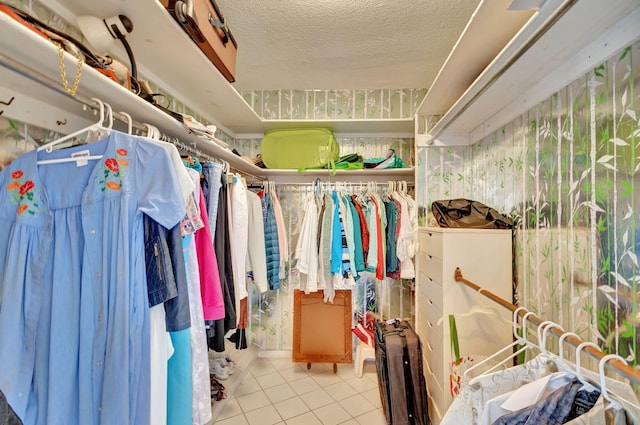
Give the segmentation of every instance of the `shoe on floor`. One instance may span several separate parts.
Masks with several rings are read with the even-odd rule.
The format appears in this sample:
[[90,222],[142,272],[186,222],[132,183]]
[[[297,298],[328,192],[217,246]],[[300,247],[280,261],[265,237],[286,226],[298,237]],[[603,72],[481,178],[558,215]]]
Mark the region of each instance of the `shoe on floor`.
[[225,367],[219,362],[211,362],[210,365],[210,373],[214,375],[216,379],[223,380],[228,379],[229,375],[230,375],[229,370],[230,369]]

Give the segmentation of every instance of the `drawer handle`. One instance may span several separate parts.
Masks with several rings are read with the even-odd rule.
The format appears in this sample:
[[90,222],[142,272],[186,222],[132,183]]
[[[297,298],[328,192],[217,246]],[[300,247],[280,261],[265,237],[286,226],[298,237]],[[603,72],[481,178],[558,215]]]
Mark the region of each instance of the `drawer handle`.
[[430,366],[428,362],[425,362],[425,364],[427,368],[428,373],[433,376],[435,377],[435,375]]
[[427,298],[427,302],[432,305],[434,304],[432,300],[429,298]]
[[428,327],[433,328],[433,324],[428,320],[426,320]]
[[429,341],[428,340],[426,341],[429,351],[433,352],[434,350],[432,346],[431,346]]

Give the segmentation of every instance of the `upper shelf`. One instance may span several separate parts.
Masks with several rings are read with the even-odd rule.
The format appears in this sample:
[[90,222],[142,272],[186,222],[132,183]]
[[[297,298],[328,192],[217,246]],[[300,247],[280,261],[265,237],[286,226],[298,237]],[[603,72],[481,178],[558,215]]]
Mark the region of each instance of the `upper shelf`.
[[[83,64],[77,95],[72,97],[66,93],[61,84],[58,51],[54,45],[0,12],[0,96],[2,100],[16,97],[11,104],[3,108],[4,116],[20,120],[31,124],[65,133],[90,124],[94,119],[84,106],[92,103],[91,98],[97,98],[109,104],[117,112],[127,112],[138,122],[154,125],[164,133],[176,137],[207,155],[227,161],[235,169],[258,179],[273,179],[278,175],[292,175],[291,170],[265,170],[254,165],[216,144],[199,138],[187,132],[179,122],[133,93],[88,66]],[[400,171],[339,171],[340,180],[358,181],[365,180],[413,180],[413,168],[407,168]],[[312,182],[316,177],[329,176],[329,170],[310,170],[301,174],[296,172],[296,182]],[[71,55],[64,53],[64,61],[68,79],[74,78],[77,61]],[[61,123],[66,123],[73,127],[64,127]]]
[[[414,119],[384,120],[324,120],[316,121],[262,120],[251,108],[235,89],[218,71],[165,9],[158,0],[114,1],[90,0],[42,0],[42,2],[71,23],[75,23],[76,16],[88,14],[103,17],[119,14],[127,15],[134,23],[134,30],[127,38],[135,55],[140,72],[151,79],[208,120],[233,137],[249,134],[260,134],[273,129],[296,127],[324,127],[339,133],[382,133],[409,136],[414,134]],[[122,50],[121,57],[126,58]]]
[[[613,2],[604,2],[600,0],[547,0],[540,9],[503,49],[433,127],[430,131],[431,135],[445,139],[449,135],[469,135],[468,142],[474,143],[544,100],[640,37],[640,3],[636,0],[620,0]],[[427,95],[418,113],[425,114],[429,109],[429,95]]]
[[[207,155],[227,161],[234,168],[240,171],[260,176],[261,169],[243,160],[236,155],[212,142],[201,139],[187,132],[178,121],[86,65],[82,69],[80,84],[76,97],[72,97],[65,92],[60,81],[60,71],[58,67],[58,51],[51,43],[36,35],[4,14],[0,12],[0,98],[4,100],[14,98],[10,105],[3,106],[3,117],[13,118],[29,124],[63,133],[67,133],[90,124],[95,120],[90,111],[86,110],[86,105],[96,105],[90,98],[97,98],[109,104],[115,112],[128,112],[137,122],[151,124],[167,135],[178,137],[181,142],[191,146]],[[65,53],[65,66],[69,73],[68,77],[73,78],[77,62],[73,57]]]
[[[39,37],[4,14],[0,14],[0,98],[4,100],[15,97],[14,101],[3,109],[5,116],[57,131],[68,132],[64,126],[68,124],[74,129],[89,125],[94,119],[84,107],[85,103],[91,103],[90,98],[96,97],[110,104],[116,112],[129,112],[137,122],[152,124],[168,135],[176,136],[183,142],[193,146],[204,154],[228,161],[233,168],[258,179],[295,183],[309,183],[320,177],[324,180],[366,181],[370,180],[383,181],[399,179],[413,181],[413,169],[340,171],[334,176],[330,176],[328,170],[309,170],[302,174],[292,170],[267,170],[257,167],[218,145],[198,138],[188,133],[176,120],[86,65],[82,68],[81,81],[76,97],[69,96],[63,89],[59,80],[58,51],[51,43]],[[65,65],[67,69],[75,69],[75,59],[65,53]]]

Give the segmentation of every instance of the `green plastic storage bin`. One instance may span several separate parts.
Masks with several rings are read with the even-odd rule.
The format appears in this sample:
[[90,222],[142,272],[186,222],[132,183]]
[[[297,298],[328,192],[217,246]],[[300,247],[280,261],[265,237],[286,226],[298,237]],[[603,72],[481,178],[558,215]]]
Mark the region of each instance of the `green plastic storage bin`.
[[339,147],[332,131],[327,129],[313,128],[315,129],[290,129],[270,131],[265,134],[261,146],[261,157],[267,168],[278,169],[296,169],[300,171],[307,169],[328,167],[335,170],[335,164],[340,156]]

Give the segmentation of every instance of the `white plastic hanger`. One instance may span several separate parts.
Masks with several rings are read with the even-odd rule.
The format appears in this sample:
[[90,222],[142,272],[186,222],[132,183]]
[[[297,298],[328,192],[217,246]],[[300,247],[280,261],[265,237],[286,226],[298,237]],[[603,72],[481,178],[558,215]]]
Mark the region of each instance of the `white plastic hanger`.
[[[68,140],[72,139],[82,134],[90,131],[105,130],[110,130],[110,127],[104,127],[105,113],[105,105],[100,99],[96,98],[92,98],[99,106],[99,120],[93,124],[87,127],[81,129],[75,132],[69,134],[43,145],[37,148],[37,152],[38,151],[46,150],[47,153],[52,153],[53,147]],[[112,116],[111,118],[111,125],[112,123]],[[87,160],[87,157],[83,158]]]
[[102,155],[90,155],[86,156],[68,157],[63,158],[43,160],[38,160],[36,165],[44,165],[60,163],[73,162],[87,161],[92,160],[98,160],[104,157]]
[[133,121],[131,115],[125,112],[121,112],[119,113],[127,119],[125,120],[124,120],[127,125],[127,134],[132,135],[133,125]]
[[591,384],[582,376],[581,369],[581,358],[580,353],[586,346],[590,346],[600,350],[600,347],[596,344],[590,341],[586,341],[579,344],[576,350],[576,372],[575,374],[579,381],[583,384],[583,388],[587,389],[589,391],[595,390],[595,387]]
[[146,129],[146,137],[156,140],[160,140],[160,131],[155,126],[145,123],[143,124]]
[[558,324],[552,321],[543,321],[538,327],[538,336],[539,346],[541,353],[548,355],[552,355],[546,348],[547,333],[550,328],[556,328],[564,332],[564,329]]
[[[467,382],[470,372],[471,372],[484,364],[507,352],[511,351],[507,357],[468,382],[471,386],[475,379],[492,371],[501,366],[506,362],[513,358],[532,346],[526,338],[526,320],[534,312],[528,312],[526,308],[522,307],[518,307],[513,313],[513,319],[512,324],[515,341],[486,358],[475,364],[466,370],[463,375],[463,379]],[[518,326],[518,313],[521,311],[527,311],[522,318],[522,335],[518,334],[517,328]],[[518,345],[525,345],[514,353],[512,349]]]
[[623,407],[620,403],[620,401],[624,401],[625,404],[633,406],[637,409],[640,409],[637,399],[635,401],[631,401],[625,398],[616,395],[616,399],[612,398],[607,387],[606,380],[605,370],[604,369],[606,364],[609,360],[616,359],[627,365],[627,361],[622,357],[618,355],[614,354],[607,354],[600,360],[598,366],[599,370],[600,384],[600,388],[602,396],[608,401],[610,402],[608,408],[613,408],[622,409]]
[[113,121],[114,123],[113,114],[113,110],[110,104],[103,102],[105,107],[105,113],[107,121],[106,125],[106,129],[111,130],[113,127]]
[[559,337],[559,359],[561,363],[566,363],[564,359],[564,349],[563,345],[564,341],[567,337],[572,336],[578,339],[580,339],[579,335],[573,332],[565,332],[564,334]]
[[[477,314],[493,315],[500,321],[507,324],[512,324],[512,321],[506,320],[501,317],[499,311],[494,308],[487,306],[479,304],[480,305],[473,305],[469,311],[465,313],[458,314],[454,314],[455,319],[471,316]],[[448,315],[444,315],[438,320],[437,325],[439,326]]]
[[626,360],[620,356],[615,354],[606,354],[599,362],[600,387],[602,396],[608,401],[615,403],[610,396],[607,389],[606,384],[606,378],[604,369],[605,365],[608,361],[612,359],[616,359],[627,365]]
[[[97,131],[101,131],[99,130],[110,132],[113,125],[113,112],[111,106],[108,104],[103,102],[96,98],[91,98],[100,105],[100,122],[94,124],[76,132],[53,141],[38,148],[38,151],[44,150],[48,153],[52,152],[54,146],[79,135],[84,132]],[[45,159],[37,161],[37,165],[44,165],[60,163],[76,162],[78,166],[86,165],[89,160],[100,160],[104,155],[87,155],[85,156],[68,157],[53,159]],[[106,125],[103,123],[106,116],[107,121]],[[84,164],[80,164],[80,162],[85,162]]]
[[[560,359],[560,361],[557,360],[558,356],[549,352],[546,348],[547,333],[551,328],[555,328],[565,332],[563,328],[558,324],[554,322],[550,321],[545,321],[540,324],[547,324],[542,331],[542,336],[538,335],[540,343],[540,352],[552,358],[558,369],[567,372],[571,373],[575,373],[575,371],[567,366],[565,362]],[[561,348],[562,342],[562,338],[558,344]],[[560,338],[564,335],[563,333]],[[540,326],[539,329],[540,332]]]

